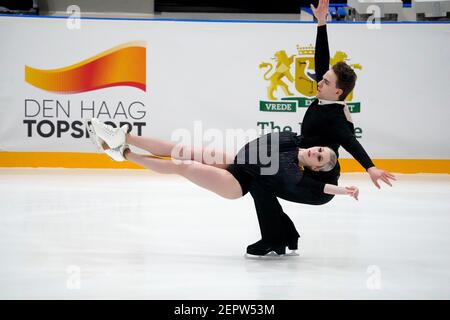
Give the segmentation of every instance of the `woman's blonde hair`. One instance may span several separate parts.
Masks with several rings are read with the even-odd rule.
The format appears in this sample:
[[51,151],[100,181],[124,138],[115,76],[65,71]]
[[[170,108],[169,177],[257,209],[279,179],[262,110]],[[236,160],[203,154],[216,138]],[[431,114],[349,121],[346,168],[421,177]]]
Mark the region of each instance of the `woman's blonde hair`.
[[323,147],[329,149],[330,153],[330,160],[325,164],[319,168],[319,171],[325,171],[323,172],[331,171],[335,166],[337,162],[337,158],[336,153],[332,149],[328,147]]

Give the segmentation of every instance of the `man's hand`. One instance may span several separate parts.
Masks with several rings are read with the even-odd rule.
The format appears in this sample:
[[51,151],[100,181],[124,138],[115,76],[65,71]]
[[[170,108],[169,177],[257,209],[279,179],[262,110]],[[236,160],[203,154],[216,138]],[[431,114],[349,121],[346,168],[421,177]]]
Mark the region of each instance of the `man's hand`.
[[315,8],[312,4],[310,5],[311,9],[312,10],[315,17],[317,18],[319,26],[324,25],[326,24],[328,11],[329,7],[329,0],[319,0],[319,3],[317,8]]
[[378,180],[380,179],[387,184],[392,187],[392,185],[389,179],[394,180],[396,180],[395,176],[392,174],[384,170],[379,169],[374,166],[374,167],[369,168],[367,171],[369,174],[372,181],[378,189],[380,189],[380,185],[378,184]]

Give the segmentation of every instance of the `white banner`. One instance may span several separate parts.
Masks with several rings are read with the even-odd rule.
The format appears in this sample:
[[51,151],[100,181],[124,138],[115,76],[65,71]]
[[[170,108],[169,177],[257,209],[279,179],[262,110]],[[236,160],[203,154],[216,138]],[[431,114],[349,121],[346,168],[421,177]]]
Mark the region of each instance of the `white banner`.
[[[171,139],[175,130],[183,128],[194,134],[216,129],[225,134],[229,129],[260,130],[291,130],[299,133],[306,106],[314,96],[312,58],[316,34],[316,24],[293,23],[145,21],[117,20],[81,20],[74,24],[63,18],[36,18],[0,17],[0,84],[0,151],[36,151],[93,152],[94,148],[87,138],[81,120],[95,116],[116,123],[130,123],[133,133]],[[358,138],[373,159],[449,159],[450,81],[450,24],[382,24],[380,29],[368,29],[365,24],[328,24],[328,33],[332,63],[345,59],[353,67],[359,77],[350,104]],[[274,89],[271,97],[267,89],[271,84]],[[139,74],[139,67],[146,68],[145,73]],[[286,93],[282,87],[283,82],[288,86]],[[289,80],[287,73],[293,74],[293,81]],[[349,157],[343,150],[340,156]]]

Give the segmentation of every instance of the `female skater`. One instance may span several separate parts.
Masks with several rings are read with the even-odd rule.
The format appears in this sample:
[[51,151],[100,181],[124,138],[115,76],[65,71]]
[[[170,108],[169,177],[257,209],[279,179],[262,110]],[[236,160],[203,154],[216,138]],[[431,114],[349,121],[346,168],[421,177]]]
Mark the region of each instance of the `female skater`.
[[[357,200],[359,192],[357,187],[340,187],[322,182],[303,176],[303,166],[313,171],[328,171],[334,168],[336,161],[336,155],[332,149],[325,147],[313,147],[306,149],[298,148],[300,136],[290,132],[273,133],[265,135],[246,144],[235,157],[222,153],[215,152],[214,160],[220,160],[210,163],[205,161],[203,156],[208,151],[201,149],[188,152],[184,146],[180,148],[176,144],[148,137],[134,136],[126,132],[126,127],[116,128],[105,124],[93,117],[86,125],[89,133],[94,143],[108,154],[113,160],[120,161],[128,160],[160,173],[181,175],[197,185],[228,199],[238,199],[254,188],[259,188],[277,197],[281,197],[285,199],[295,199],[298,194],[312,191],[333,195],[349,195]],[[248,254],[263,255],[274,250],[277,254],[284,254],[287,243],[290,249],[295,250],[297,238],[291,238],[274,244],[269,248],[265,248],[264,252],[247,250]],[[128,148],[130,144],[147,151],[156,156],[173,157],[178,161],[153,158],[135,153]],[[261,150],[267,150],[271,162],[263,162],[261,158]],[[264,174],[264,169],[269,169],[274,165],[278,169],[272,174]],[[192,161],[200,158],[202,162]]]

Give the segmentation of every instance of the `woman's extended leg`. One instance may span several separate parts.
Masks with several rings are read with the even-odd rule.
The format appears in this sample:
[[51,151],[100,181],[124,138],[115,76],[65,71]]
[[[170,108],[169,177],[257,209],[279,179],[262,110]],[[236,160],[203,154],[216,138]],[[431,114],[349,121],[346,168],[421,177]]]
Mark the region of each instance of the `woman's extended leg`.
[[242,197],[242,190],[239,183],[229,171],[212,166],[210,166],[194,161],[183,161],[176,163],[171,160],[158,159],[134,153],[127,149],[124,153],[124,157],[128,160],[141,165],[151,170],[165,174],[177,174],[186,178],[195,184],[201,187],[211,191],[227,199],[236,199]]
[[171,142],[145,136],[135,136],[130,134],[126,134],[125,142],[147,151],[157,156],[164,156],[182,160],[194,160],[202,163],[208,165],[224,169],[231,163],[233,162],[234,157],[226,153],[215,150],[199,148],[199,149],[188,148],[185,146],[181,146]]

